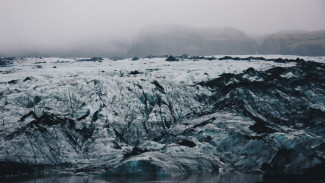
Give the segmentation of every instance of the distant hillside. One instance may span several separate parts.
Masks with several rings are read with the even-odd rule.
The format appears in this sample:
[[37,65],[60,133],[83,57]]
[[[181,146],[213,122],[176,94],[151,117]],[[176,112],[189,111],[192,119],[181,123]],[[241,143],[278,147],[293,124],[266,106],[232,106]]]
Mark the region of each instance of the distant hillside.
[[133,43],[128,51],[127,56],[137,56],[158,55],[164,55],[168,54],[179,55],[185,54],[194,55],[204,55],[227,54],[255,54],[258,47],[254,40],[248,37],[246,34],[239,30],[231,28],[212,28],[200,29],[171,25],[169,26],[155,26],[147,28],[139,33],[139,35]]
[[312,32],[284,32],[276,33],[269,36],[263,41],[260,47],[259,52],[262,54],[280,54],[291,55],[314,56],[325,56],[325,31],[314,31]]
[[291,55],[314,56],[325,56],[325,31],[315,31],[311,32],[303,31],[285,31],[269,35],[264,35],[254,39],[248,36],[243,32],[237,29],[231,28],[207,28],[203,29],[186,27],[177,25],[171,25],[167,26],[153,26],[144,28],[133,42],[127,52],[126,56],[131,57],[137,56],[158,55],[180,55],[184,54],[195,55],[229,55],[254,54],[257,52],[260,54],[278,54]]

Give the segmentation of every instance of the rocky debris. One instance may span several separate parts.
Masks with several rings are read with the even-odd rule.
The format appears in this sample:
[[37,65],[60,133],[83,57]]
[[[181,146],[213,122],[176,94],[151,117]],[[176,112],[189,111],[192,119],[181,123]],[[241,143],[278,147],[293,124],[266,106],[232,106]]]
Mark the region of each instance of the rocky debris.
[[189,59],[189,55],[185,54],[184,54],[180,56],[176,56],[176,58],[184,60],[185,59]]
[[164,61],[178,61],[178,59],[177,59],[171,55]]
[[34,64],[43,64],[47,62],[44,61],[37,61],[39,62],[34,62]]
[[87,114],[82,115],[81,117],[77,118],[77,121],[80,121],[85,119],[90,115],[90,111],[88,109],[86,113]]
[[148,55],[144,58],[146,58],[150,59],[155,58],[167,58],[170,56],[168,55],[150,55],[152,54]]
[[70,61],[62,60],[58,60],[51,63],[60,63],[58,64],[70,63]]
[[87,60],[90,61],[96,61],[100,62],[104,60],[103,59],[102,57],[93,57]]
[[[317,98],[320,104],[325,102],[323,95],[325,78],[323,72],[325,68],[324,64],[312,62],[300,62],[294,67],[285,68],[279,67],[273,68],[263,72],[259,72],[251,68],[248,69],[241,74],[234,75],[230,74],[223,75],[219,78],[202,83],[200,84],[216,89],[216,94],[219,99],[214,105],[219,110],[231,109],[241,113],[254,119],[257,123],[252,129],[257,132],[258,126],[261,131],[265,126],[280,125],[289,125],[295,126],[301,124],[306,127],[312,127],[310,123],[317,125],[323,125],[320,121],[325,121],[324,115],[324,111],[314,108],[313,105]],[[295,77],[282,77],[288,73],[296,73]],[[309,92],[315,94],[310,96]],[[276,132],[273,127],[272,132]]]
[[212,61],[210,60],[215,60],[217,59],[213,56],[211,57],[209,57],[206,59]]
[[193,56],[188,59],[193,60],[204,60],[207,58],[203,56]]
[[[325,128],[325,113],[324,108],[325,100],[324,96],[325,90],[324,86],[325,79],[324,75],[325,65],[321,63],[309,62],[298,62],[295,67],[284,68],[278,67],[270,69],[266,71],[257,71],[251,68],[248,69],[241,74],[225,74],[216,79],[201,83],[201,85],[210,87],[213,91],[215,96],[215,101],[214,105],[215,109],[223,111],[234,111],[255,121],[253,125],[249,126],[249,129],[263,136],[261,139],[267,140],[269,136],[278,139],[280,144],[286,143],[282,149],[276,150],[276,153],[272,153],[272,158],[267,160],[263,165],[265,170],[272,169],[272,173],[301,173],[312,167],[324,162],[324,160],[314,149],[314,146],[309,145],[305,140],[301,141],[299,146],[288,146],[287,142],[282,142],[293,138],[302,139],[304,134],[297,135],[303,131],[308,134],[312,134],[319,140],[315,147],[319,147],[325,136],[324,130],[315,130]],[[281,77],[286,73],[295,73],[293,77]],[[314,106],[323,106],[319,108]]]
[[155,81],[152,82],[152,84],[154,84],[159,91],[163,93],[165,93],[165,90],[163,86],[162,85],[158,83],[159,82],[155,80]]
[[77,61],[84,61],[97,62],[102,62],[103,60],[103,58],[101,57],[91,57],[93,58],[85,59],[80,59]]
[[193,142],[185,139],[186,140],[182,140],[178,142],[179,145],[191,147],[192,148],[196,146],[197,145]]
[[12,84],[17,84],[19,80],[10,80],[12,81],[8,81],[8,84],[14,85]]
[[136,70],[134,71],[132,71],[128,74],[133,75],[141,74],[142,73]]
[[200,60],[211,60],[209,61],[213,60],[217,60],[218,59],[213,56],[209,57],[201,56],[191,56],[193,57],[188,57],[189,60],[195,60],[193,61]]
[[243,57],[238,57],[224,56],[224,57],[217,59],[220,60],[233,60],[240,61],[238,60],[244,61],[242,60],[249,61],[253,60],[266,61],[272,61],[280,63],[296,62],[300,62],[305,60],[301,59],[298,57],[296,59],[292,59],[284,58],[286,59],[281,58],[271,59],[267,59],[263,57],[251,57],[253,56],[242,58]]
[[16,58],[14,57],[0,57],[0,67],[5,66],[11,65]]
[[133,56],[132,61],[136,61],[140,59],[138,57],[134,57]]
[[114,61],[122,60],[124,58],[118,57],[111,57],[113,58],[109,58]]
[[29,81],[33,79],[31,77],[27,77],[23,80],[24,82]]
[[134,156],[147,152],[147,150],[144,150],[137,147],[134,147],[131,152],[126,153],[124,156],[125,160],[126,159],[130,157]]

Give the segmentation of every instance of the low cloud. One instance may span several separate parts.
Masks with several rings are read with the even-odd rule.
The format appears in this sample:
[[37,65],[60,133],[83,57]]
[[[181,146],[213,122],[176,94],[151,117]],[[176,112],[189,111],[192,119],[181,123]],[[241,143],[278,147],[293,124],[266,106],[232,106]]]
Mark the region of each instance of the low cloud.
[[107,57],[125,55],[132,41],[136,38],[139,31],[148,25],[155,24],[177,24],[197,28],[220,27],[233,27],[244,31],[249,35],[257,35],[268,34],[283,30],[316,30],[325,29],[325,23],[323,19],[325,15],[325,0],[312,0],[308,1],[302,0],[274,0],[270,1],[258,0],[200,0],[136,0],[132,1],[124,0],[96,0],[92,1],[84,0],[59,0],[55,1],[45,0],[0,0],[0,56],[7,56],[43,55],[56,56],[89,56],[98,55]]

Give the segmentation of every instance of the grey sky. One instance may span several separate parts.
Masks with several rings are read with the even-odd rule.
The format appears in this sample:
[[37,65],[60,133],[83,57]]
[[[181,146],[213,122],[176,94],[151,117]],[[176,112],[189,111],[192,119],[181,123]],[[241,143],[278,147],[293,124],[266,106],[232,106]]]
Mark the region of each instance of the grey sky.
[[39,52],[51,54],[53,50],[64,55],[68,55],[81,49],[92,50],[95,54],[108,49],[113,52],[123,48],[127,43],[118,40],[131,40],[141,28],[149,24],[177,24],[194,27],[223,27],[227,26],[240,29],[249,34],[265,34],[283,30],[294,30],[298,29],[309,30],[316,30],[325,29],[325,0],[319,0],[0,0],[0,55],[21,55]]

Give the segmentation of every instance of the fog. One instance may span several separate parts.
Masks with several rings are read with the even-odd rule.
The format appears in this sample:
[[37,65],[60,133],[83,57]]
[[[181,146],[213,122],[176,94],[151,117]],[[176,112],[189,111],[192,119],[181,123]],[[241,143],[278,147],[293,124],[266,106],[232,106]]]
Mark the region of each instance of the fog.
[[149,26],[174,24],[196,28],[225,27],[233,27],[241,30],[251,36],[267,34],[284,30],[305,30],[309,31],[325,29],[325,0],[319,0],[203,0],[88,0],[0,0],[0,56],[38,56],[42,55],[55,56],[103,56],[108,57],[125,55],[129,47],[140,31]]

